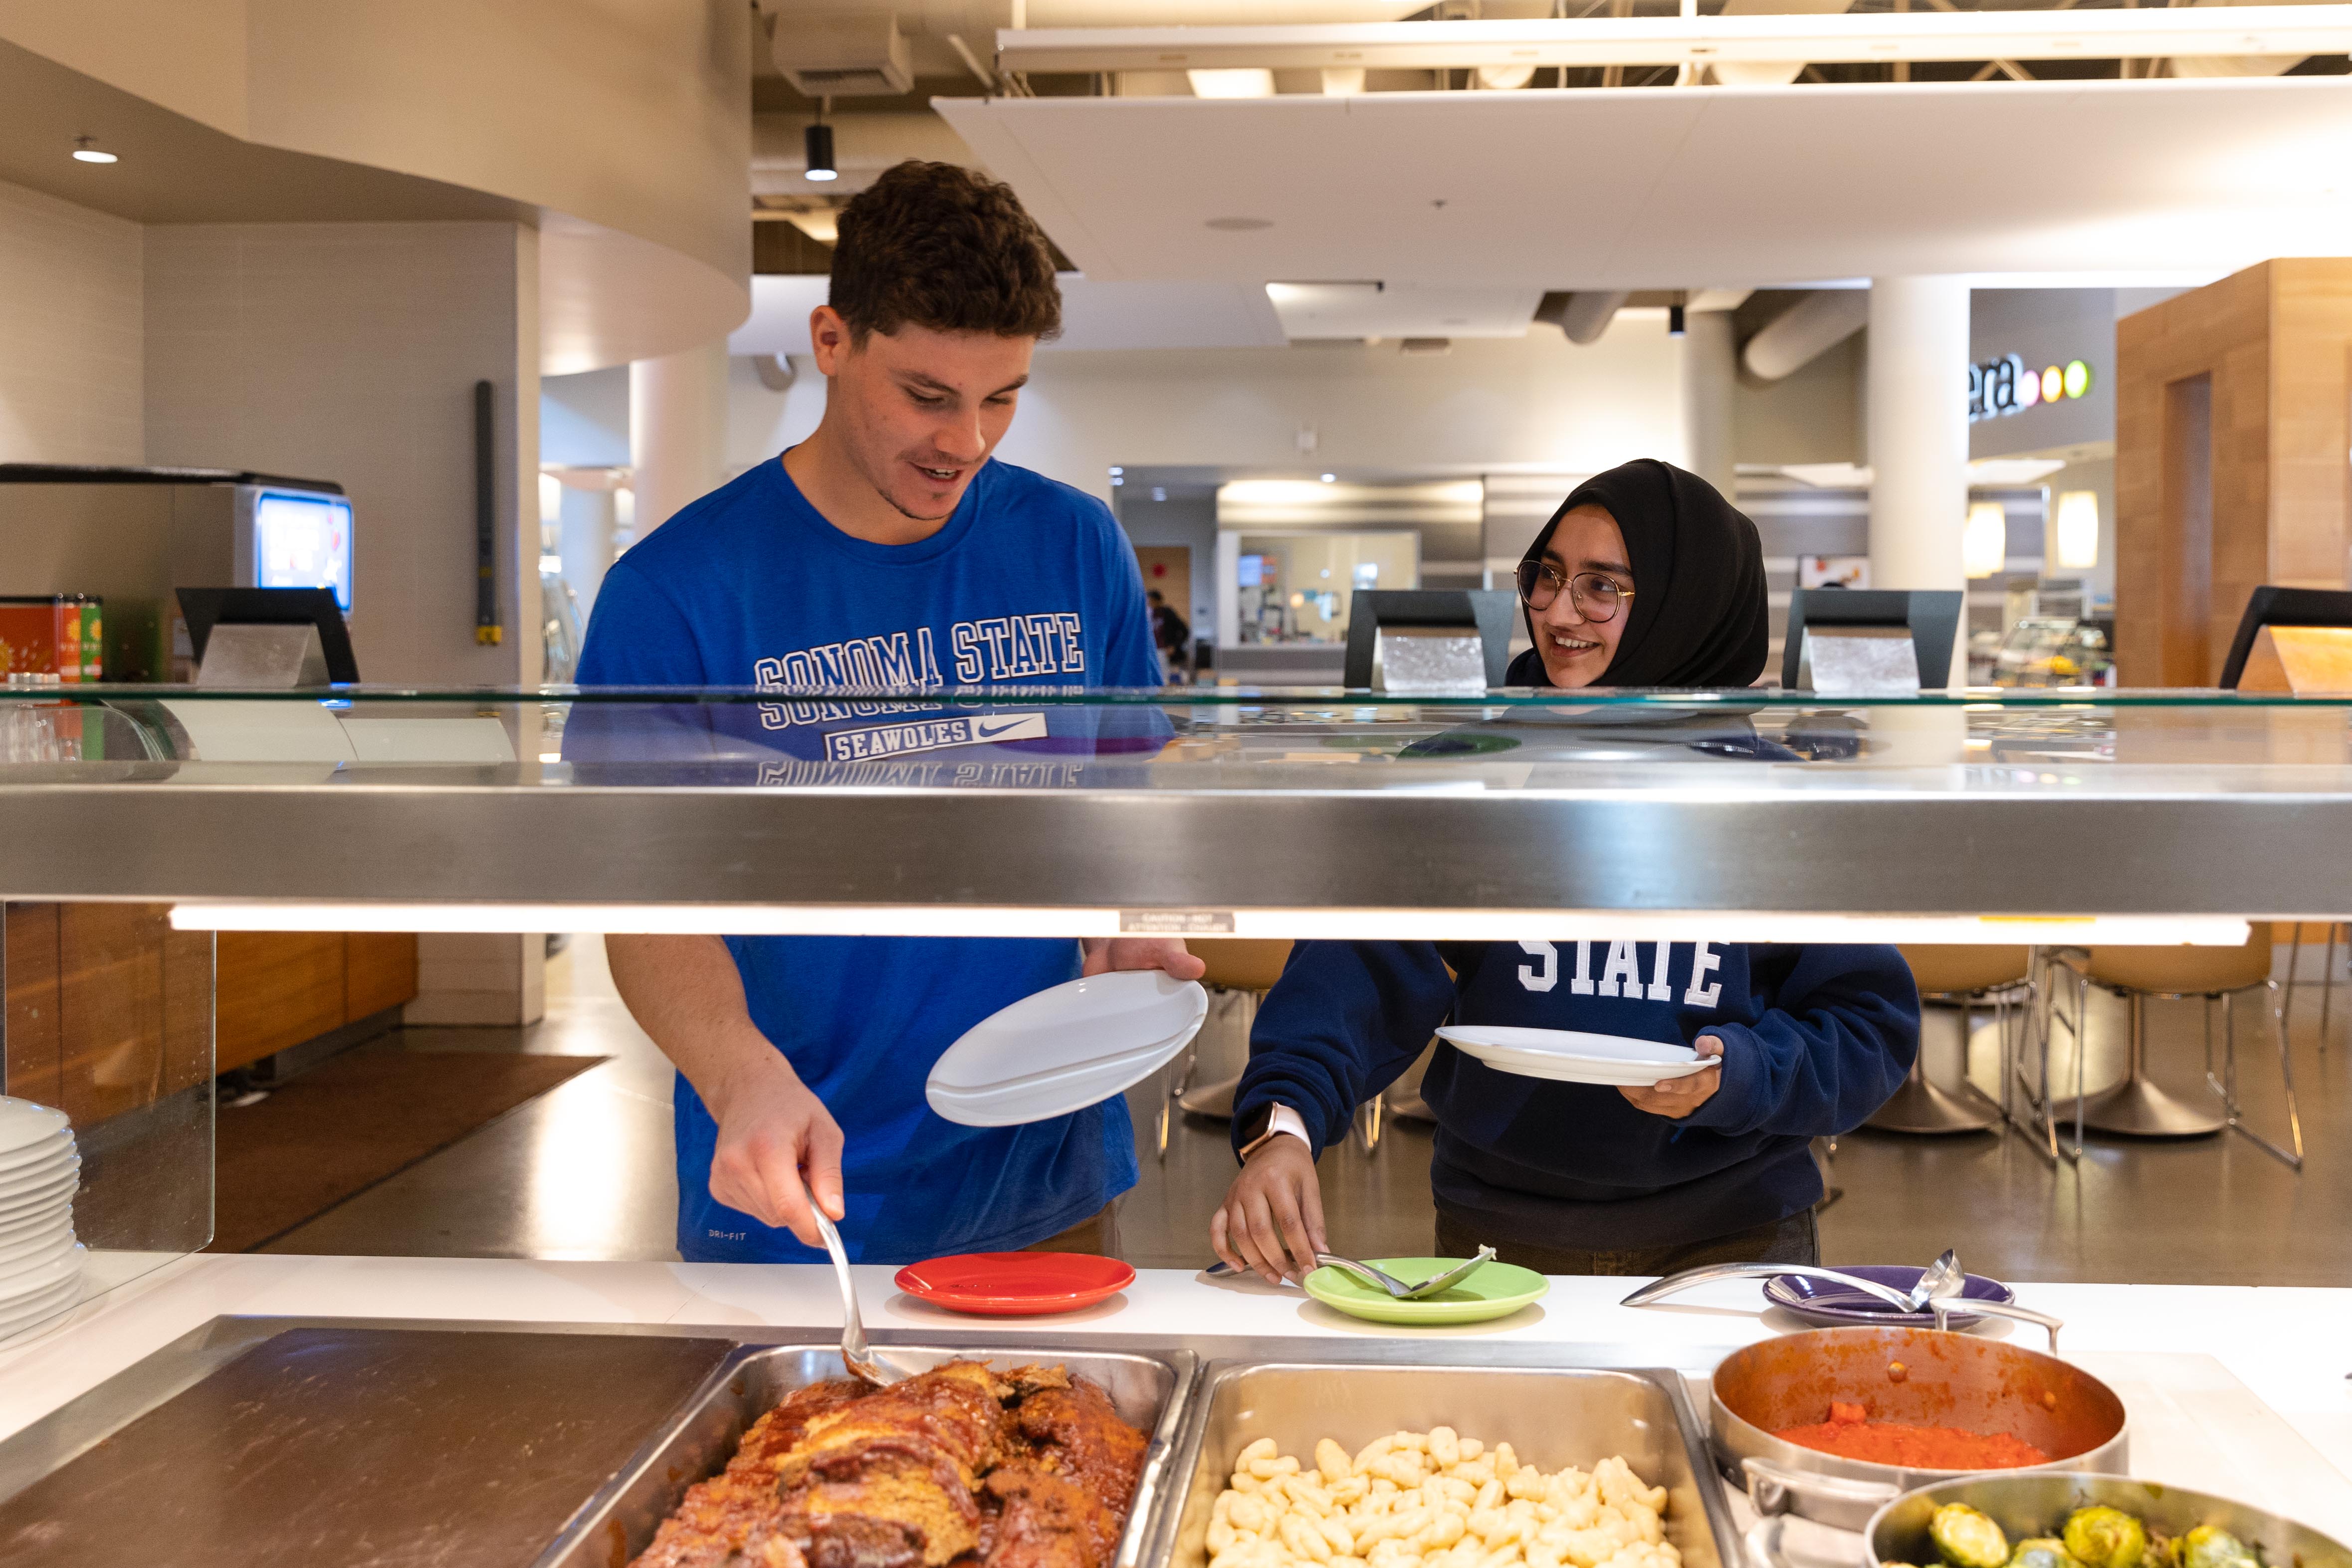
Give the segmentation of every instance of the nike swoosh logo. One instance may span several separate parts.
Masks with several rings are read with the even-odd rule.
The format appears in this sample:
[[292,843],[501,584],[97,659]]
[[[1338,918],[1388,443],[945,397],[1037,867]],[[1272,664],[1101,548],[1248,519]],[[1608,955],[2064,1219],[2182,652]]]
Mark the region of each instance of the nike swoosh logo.
[[981,740],[989,740],[1029,725],[1034,716],[1024,716],[992,721],[984,719],[975,721],[975,736]]

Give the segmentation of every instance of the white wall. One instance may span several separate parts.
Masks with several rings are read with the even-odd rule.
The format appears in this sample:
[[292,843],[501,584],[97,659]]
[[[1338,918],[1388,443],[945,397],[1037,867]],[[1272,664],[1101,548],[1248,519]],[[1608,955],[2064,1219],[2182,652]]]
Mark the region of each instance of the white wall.
[[143,460],[141,226],[11,184],[0,184],[0,461],[136,465]]
[[[152,463],[241,468],[341,481],[353,497],[357,541],[352,636],[362,676],[373,681],[491,684],[539,679],[537,477],[539,411],[535,234],[512,223],[467,223],[152,226],[145,234],[147,458]],[[475,641],[473,385],[480,378],[495,384],[503,644],[486,647]]]
[[[1394,345],[1043,353],[1000,456],[1107,497],[1108,466],[1215,464],[1289,469],[1451,468],[1471,473],[1514,463],[1589,472],[1643,455],[1681,458],[1678,362],[1660,321],[1621,321],[1596,344],[1579,349],[1547,329],[1516,340],[1461,340],[1446,356],[1404,357]],[[1300,426],[1315,430],[1314,452],[1297,450]]]

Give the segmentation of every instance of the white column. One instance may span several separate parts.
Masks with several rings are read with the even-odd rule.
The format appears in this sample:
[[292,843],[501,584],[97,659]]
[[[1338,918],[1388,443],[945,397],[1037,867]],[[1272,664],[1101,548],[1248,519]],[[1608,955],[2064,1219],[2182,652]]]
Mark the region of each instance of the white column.
[[1688,312],[1682,344],[1682,407],[1685,445],[1685,466],[1736,502],[1736,444],[1734,429],[1737,360],[1732,315],[1727,311]]
[[688,503],[715,488],[721,476],[727,414],[727,355],[723,342],[665,356],[635,362],[630,366],[630,443],[635,507],[635,535],[640,539]]
[[[1967,508],[1968,380],[1970,290],[1963,279],[1911,277],[1874,279],[1869,301],[1866,412],[1872,484],[1869,542],[1872,588],[1967,590],[1961,542]],[[1963,614],[1950,677],[1955,683],[1966,683],[1966,617]]]

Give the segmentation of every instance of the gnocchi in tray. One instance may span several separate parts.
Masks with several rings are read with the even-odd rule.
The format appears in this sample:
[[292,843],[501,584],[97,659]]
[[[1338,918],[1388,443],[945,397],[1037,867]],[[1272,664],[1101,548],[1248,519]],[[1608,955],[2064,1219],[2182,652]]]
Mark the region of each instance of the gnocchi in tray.
[[1217,1498],[1205,1538],[1213,1568],[1680,1568],[1680,1552],[1663,1536],[1666,1489],[1645,1485],[1620,1456],[1602,1459],[1590,1473],[1570,1467],[1549,1474],[1520,1461],[1507,1442],[1491,1447],[1441,1426],[1427,1433],[1400,1432],[1377,1438],[1353,1456],[1328,1436],[1317,1444],[1311,1467],[1278,1452],[1272,1438],[1261,1438],[1240,1451],[1228,1486]]

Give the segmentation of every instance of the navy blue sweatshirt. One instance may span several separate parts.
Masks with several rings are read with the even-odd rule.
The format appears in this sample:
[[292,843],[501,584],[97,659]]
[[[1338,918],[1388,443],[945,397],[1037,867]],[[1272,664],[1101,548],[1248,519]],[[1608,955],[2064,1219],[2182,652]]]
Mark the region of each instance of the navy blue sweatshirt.
[[1500,1072],[1440,1041],[1423,1090],[1438,1121],[1432,1179],[1436,1202],[1496,1241],[1607,1251],[1689,1243],[1780,1220],[1818,1202],[1822,1190],[1808,1142],[1857,1127],[1899,1088],[1918,1049],[1919,1000],[1909,969],[1894,946],[1705,943],[1631,942],[1473,943],[1302,942],[1258,1013],[1235,1105],[1235,1133],[1273,1101],[1299,1112],[1318,1152],[1344,1133],[1355,1108],[1400,1077],[1444,1022],[1588,1031],[1685,1044],[1711,1033],[1725,1045],[1719,1089],[1686,1119],[1672,1120],[1639,1110],[1613,1087],[1561,1083]]

